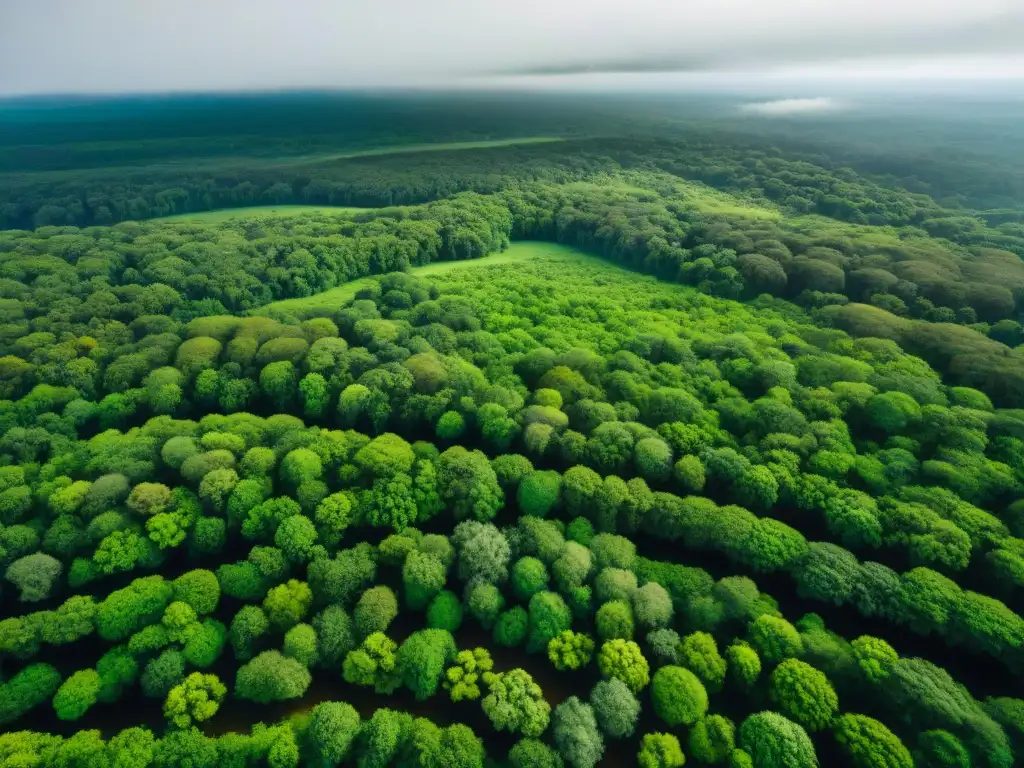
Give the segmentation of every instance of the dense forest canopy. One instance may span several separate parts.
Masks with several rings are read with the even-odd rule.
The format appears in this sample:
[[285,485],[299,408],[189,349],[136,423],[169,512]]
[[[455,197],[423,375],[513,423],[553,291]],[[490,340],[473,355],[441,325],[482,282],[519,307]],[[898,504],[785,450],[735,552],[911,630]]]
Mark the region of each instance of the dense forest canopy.
[[658,99],[303,96],[12,102],[0,109],[0,766],[173,766],[598,766],[777,768],[1010,768],[1024,759],[1024,201],[1014,105],[979,109],[978,126],[932,107],[863,125],[864,115],[775,122],[735,117],[736,104],[714,97],[674,105]]

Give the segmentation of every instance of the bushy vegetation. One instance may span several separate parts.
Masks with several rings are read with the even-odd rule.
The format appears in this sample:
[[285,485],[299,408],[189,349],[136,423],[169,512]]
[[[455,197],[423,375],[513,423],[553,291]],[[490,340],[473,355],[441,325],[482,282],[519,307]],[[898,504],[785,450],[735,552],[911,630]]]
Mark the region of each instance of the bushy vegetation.
[[[0,568],[6,581],[0,633],[0,763],[15,765],[440,765],[479,768],[503,738],[510,766],[679,765],[816,766],[826,759],[853,766],[969,765],[1008,768],[1021,759],[1022,704],[1013,683],[1024,671],[1024,421],[1015,382],[1018,257],[992,251],[991,232],[942,230],[938,204],[855,177],[769,157],[732,167],[729,151],[703,150],[743,201],[686,185],[697,149],[654,140],[642,147],[647,166],[580,182],[552,177],[339,220],[317,214],[204,223],[128,223],[79,229],[52,227],[0,234]],[[606,261],[549,245],[520,260],[414,275],[408,267],[479,258],[525,237],[576,245]],[[288,706],[285,720],[223,727],[242,701],[250,708]],[[351,297],[336,304],[275,304],[358,279]],[[321,680],[348,703],[310,698]],[[849,207],[808,191],[824,181]],[[400,710],[427,706],[436,722]]]

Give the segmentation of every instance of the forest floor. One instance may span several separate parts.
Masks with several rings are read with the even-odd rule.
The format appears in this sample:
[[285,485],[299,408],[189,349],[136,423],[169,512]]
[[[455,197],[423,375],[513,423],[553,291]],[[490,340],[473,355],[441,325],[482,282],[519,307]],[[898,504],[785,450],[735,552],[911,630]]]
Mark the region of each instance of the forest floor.
[[[542,259],[564,263],[571,262],[592,266],[597,264],[607,266],[608,262],[572,247],[544,242],[524,241],[513,243],[505,251],[477,259],[454,261],[440,261],[411,268],[410,273],[419,276],[433,276],[457,270],[505,265],[531,260]],[[277,301],[255,310],[253,314],[276,316],[293,316],[301,319],[324,314],[327,310],[331,315],[344,304],[354,298],[357,291],[373,281],[372,276],[352,281],[312,296]]]

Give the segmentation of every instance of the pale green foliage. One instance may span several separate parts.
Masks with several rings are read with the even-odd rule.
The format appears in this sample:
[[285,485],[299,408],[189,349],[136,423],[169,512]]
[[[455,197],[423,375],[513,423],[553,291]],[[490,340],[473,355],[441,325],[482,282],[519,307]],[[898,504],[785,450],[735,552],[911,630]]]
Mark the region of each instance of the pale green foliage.
[[637,765],[641,768],[681,768],[685,763],[685,757],[678,739],[675,735],[666,733],[654,733],[644,735],[637,757]]
[[493,676],[489,683],[490,692],[482,701],[483,710],[497,730],[504,730],[530,737],[539,736],[547,727],[550,716],[550,707],[544,698],[541,689],[527,672],[521,669],[514,669],[507,672]]
[[714,637],[704,632],[697,632],[682,638],[678,655],[680,664],[695,673],[709,691],[714,692],[720,690],[725,679],[727,668],[727,662],[719,653]]
[[594,768],[604,754],[604,743],[592,709],[589,705],[572,695],[556,708],[553,718],[553,737],[555,744],[564,760],[574,768]]
[[762,667],[760,658],[755,650],[747,643],[743,641],[737,641],[729,646],[726,651],[729,674],[743,685],[749,687],[755,683],[761,672]]
[[624,739],[632,735],[639,717],[641,708],[640,703],[622,680],[613,679],[598,682],[591,691],[590,702],[600,729],[609,739]]
[[196,672],[191,674],[181,683],[170,690],[164,705],[164,714],[171,724],[179,728],[187,728],[194,722],[201,722],[209,719],[217,712],[227,690],[215,675]]
[[592,660],[595,645],[593,639],[585,633],[566,630],[551,639],[548,644],[547,650],[549,659],[555,668],[560,671],[581,669],[589,664]]
[[649,664],[636,643],[628,640],[615,639],[604,643],[601,647],[598,656],[598,666],[603,676],[607,678],[617,678],[621,680],[636,694],[650,682],[650,675]]
[[493,662],[489,653],[485,648],[477,648],[470,650],[465,650],[458,653],[455,660],[455,664],[446,670],[443,686],[449,693],[451,699],[454,703],[465,699],[472,700],[478,699],[481,695],[480,682],[486,683],[490,677],[489,674],[493,668]]

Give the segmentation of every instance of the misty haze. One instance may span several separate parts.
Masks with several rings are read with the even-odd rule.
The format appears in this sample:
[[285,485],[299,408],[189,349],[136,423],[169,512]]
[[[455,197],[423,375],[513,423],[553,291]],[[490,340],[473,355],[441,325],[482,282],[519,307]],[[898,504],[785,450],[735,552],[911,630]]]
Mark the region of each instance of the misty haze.
[[0,1],[0,768],[620,768],[1014,768],[1024,762],[1024,10],[1019,0],[557,0],[354,3],[349,0]]

